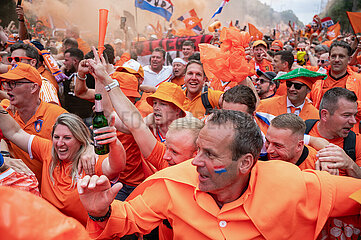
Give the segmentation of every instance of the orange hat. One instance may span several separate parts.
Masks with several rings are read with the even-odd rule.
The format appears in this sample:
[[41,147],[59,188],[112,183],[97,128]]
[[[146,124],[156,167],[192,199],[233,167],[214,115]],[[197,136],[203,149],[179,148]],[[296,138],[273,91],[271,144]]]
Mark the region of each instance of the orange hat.
[[278,40],[274,40],[271,45],[271,50],[273,49],[278,50],[282,50],[284,45],[283,45],[282,41]]
[[186,116],[186,112],[183,108],[183,104],[185,99],[185,95],[181,87],[173,83],[169,82],[163,82],[165,83],[161,83],[155,93],[147,97],[147,101],[152,107],[153,105],[153,100],[154,98],[162,100],[168,102],[172,103],[178,107],[182,112],[182,117]]
[[132,74],[138,75],[143,78],[144,78],[144,71],[142,67],[139,62],[136,61],[132,59],[130,59],[130,60],[124,63],[123,65],[116,68],[116,71],[123,72],[121,71],[126,71]]
[[42,81],[41,76],[37,70],[33,67],[31,65],[19,62],[17,62],[8,72],[0,75],[1,80],[2,79],[13,80],[20,80],[25,78],[26,79],[33,82],[38,84],[40,86],[42,85]]
[[257,47],[255,46],[261,45],[265,46],[267,49],[268,47],[265,41],[261,40],[258,40],[254,42],[252,46],[252,48]]
[[119,84],[119,86],[123,93],[128,97],[140,97],[140,95],[138,91],[138,82],[137,78],[133,75],[128,73],[123,72],[119,72],[115,71],[111,76],[111,78],[117,80]]

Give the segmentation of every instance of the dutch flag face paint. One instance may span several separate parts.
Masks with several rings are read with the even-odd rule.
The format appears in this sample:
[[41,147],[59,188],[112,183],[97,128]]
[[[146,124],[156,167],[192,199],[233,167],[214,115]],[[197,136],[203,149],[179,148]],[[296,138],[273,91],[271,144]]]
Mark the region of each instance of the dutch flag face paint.
[[226,169],[224,166],[214,166],[214,172],[218,174],[221,174],[228,171]]

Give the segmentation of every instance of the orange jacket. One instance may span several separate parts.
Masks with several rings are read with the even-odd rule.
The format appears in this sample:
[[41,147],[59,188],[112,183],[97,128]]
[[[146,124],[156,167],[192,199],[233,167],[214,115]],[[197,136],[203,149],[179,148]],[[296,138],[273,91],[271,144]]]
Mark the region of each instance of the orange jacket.
[[219,208],[215,201],[209,194],[198,189],[198,174],[195,166],[191,166],[191,159],[175,166],[159,171],[137,187],[125,202],[116,201],[112,202],[112,213],[104,229],[88,218],[87,230],[92,238],[106,239],[135,232],[148,233],[167,218],[172,225],[175,239],[309,239],[316,239],[329,216],[351,215],[360,213],[360,205],[349,198],[350,194],[361,188],[361,180],[352,178],[336,176],[323,172],[309,170],[301,171],[297,166],[280,161],[257,162],[250,174],[249,186],[240,198]]
[[[271,114],[275,116],[281,115],[282,114],[287,113],[287,96],[281,96],[277,97],[273,97],[268,99],[261,100],[259,105],[256,110],[256,112],[262,112]],[[303,120],[312,119],[318,119],[319,117],[319,113],[317,109],[310,103],[306,100],[305,103],[299,115]]]

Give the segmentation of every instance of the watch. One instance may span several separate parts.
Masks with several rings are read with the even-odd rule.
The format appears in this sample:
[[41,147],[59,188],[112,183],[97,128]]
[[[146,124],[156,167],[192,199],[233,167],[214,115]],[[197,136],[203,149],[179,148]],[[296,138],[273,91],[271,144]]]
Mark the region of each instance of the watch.
[[119,84],[117,80],[113,80],[112,83],[109,84],[104,87],[107,92],[108,92],[112,89],[116,87],[119,87]]

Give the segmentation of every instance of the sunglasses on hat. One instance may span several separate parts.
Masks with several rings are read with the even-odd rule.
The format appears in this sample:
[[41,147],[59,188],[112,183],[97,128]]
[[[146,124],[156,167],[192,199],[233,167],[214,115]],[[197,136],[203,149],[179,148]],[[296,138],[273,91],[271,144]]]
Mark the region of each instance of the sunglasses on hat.
[[7,57],[8,62],[11,63],[14,59],[15,62],[19,62],[23,59],[30,60],[34,58],[26,57]]
[[286,85],[289,89],[292,85],[293,85],[296,90],[300,90],[303,86],[307,86],[304,84],[300,83],[296,83],[288,81],[287,80]]

